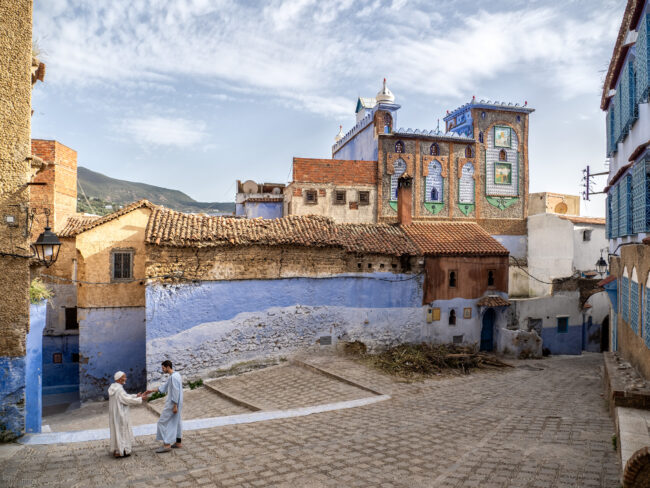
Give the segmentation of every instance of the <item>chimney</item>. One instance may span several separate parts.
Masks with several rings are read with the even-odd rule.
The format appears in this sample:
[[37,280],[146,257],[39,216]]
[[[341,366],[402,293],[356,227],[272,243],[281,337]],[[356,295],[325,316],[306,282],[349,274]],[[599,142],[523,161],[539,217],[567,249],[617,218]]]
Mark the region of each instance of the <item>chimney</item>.
[[398,208],[398,223],[401,225],[409,225],[412,221],[412,184],[413,178],[405,173],[398,178],[398,200],[397,204]]

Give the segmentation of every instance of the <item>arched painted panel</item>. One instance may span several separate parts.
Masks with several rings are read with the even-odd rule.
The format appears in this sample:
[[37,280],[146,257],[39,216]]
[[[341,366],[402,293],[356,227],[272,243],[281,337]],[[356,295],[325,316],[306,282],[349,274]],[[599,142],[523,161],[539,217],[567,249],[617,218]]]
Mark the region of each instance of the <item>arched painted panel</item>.
[[474,167],[472,163],[466,163],[462,168],[461,172],[461,176],[459,186],[459,203],[473,204],[475,202],[474,193]]
[[398,182],[399,177],[405,172],[406,168],[406,162],[401,158],[394,162],[394,172],[391,177],[391,187],[390,200],[397,200]]
[[439,203],[443,202],[443,187],[442,166],[440,162],[435,159],[428,164],[428,175],[425,182],[425,201],[430,202]]

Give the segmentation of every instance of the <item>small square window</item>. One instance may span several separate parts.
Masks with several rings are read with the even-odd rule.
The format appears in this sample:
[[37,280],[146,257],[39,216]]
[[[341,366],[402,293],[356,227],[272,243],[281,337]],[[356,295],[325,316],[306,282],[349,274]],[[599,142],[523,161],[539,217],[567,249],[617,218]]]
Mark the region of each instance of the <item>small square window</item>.
[[79,328],[77,317],[77,307],[65,307],[65,330],[78,330]]
[[62,353],[53,353],[53,363],[56,364],[61,364],[62,362]]
[[132,270],[133,262],[133,252],[129,250],[127,251],[118,251],[120,250],[111,252],[111,276],[114,281],[130,280],[133,276]]
[[463,335],[455,335],[457,336],[453,336],[453,344],[462,344],[463,340]]
[[358,198],[358,203],[361,205],[369,205],[370,201],[370,192],[368,191],[359,191]]
[[310,204],[316,204],[318,199],[317,192],[316,190],[307,190],[305,193],[305,203]]
[[335,195],[334,203],[340,205],[342,205],[346,203],[346,191],[344,190],[336,190],[334,195]]
[[75,363],[79,363],[79,353],[72,353],[72,362]]
[[583,233],[583,241],[590,241],[591,239],[592,230],[584,230]]
[[560,333],[568,333],[568,317],[557,317],[557,332]]

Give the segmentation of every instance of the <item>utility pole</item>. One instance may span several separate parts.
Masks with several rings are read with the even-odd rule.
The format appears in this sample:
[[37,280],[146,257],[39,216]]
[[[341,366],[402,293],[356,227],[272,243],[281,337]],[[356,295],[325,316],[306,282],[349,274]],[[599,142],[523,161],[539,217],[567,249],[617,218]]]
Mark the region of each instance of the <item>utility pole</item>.
[[608,175],[610,173],[608,171],[596,173],[592,173],[588,164],[583,171],[582,185],[584,189],[581,193],[583,200],[589,201],[592,195],[600,194],[604,194],[604,191],[596,192],[594,191],[592,186],[594,182],[593,179],[596,176]]

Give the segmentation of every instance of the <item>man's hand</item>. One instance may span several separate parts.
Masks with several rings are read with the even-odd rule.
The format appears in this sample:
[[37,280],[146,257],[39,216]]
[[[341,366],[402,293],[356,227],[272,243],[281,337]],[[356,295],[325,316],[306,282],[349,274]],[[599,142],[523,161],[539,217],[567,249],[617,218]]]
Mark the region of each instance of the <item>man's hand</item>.
[[142,392],[138,392],[136,396],[139,398],[143,397],[144,393]]
[[178,409],[176,404],[174,404],[173,407],[173,412],[174,414],[178,413]]

